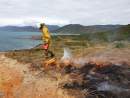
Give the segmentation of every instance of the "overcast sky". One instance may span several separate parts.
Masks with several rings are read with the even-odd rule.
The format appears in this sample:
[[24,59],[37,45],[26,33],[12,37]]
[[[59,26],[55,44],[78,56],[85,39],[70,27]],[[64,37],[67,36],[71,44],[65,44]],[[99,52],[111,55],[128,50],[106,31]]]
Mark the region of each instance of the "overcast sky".
[[92,25],[103,24],[126,24],[130,23],[130,0],[0,0],[0,25],[35,25],[39,23],[39,22],[43,20],[45,23],[50,24],[59,24],[57,25],[74,24]]

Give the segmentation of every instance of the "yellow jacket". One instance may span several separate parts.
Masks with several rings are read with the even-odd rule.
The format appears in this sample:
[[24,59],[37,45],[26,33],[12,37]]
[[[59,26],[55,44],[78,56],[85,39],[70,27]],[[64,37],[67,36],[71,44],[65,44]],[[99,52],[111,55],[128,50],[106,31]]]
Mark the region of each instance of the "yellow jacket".
[[42,29],[42,40],[47,43],[50,44],[51,38],[51,36],[47,26],[44,26]]

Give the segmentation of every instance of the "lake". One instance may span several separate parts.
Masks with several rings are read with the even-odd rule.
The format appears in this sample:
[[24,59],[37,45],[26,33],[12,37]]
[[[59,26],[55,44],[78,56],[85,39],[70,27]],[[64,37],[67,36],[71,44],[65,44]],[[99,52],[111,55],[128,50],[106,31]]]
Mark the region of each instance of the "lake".
[[39,40],[35,40],[29,39],[27,38],[35,35],[41,35],[40,32],[14,32],[4,31],[0,31],[0,51],[16,50],[23,49],[27,49],[35,47],[37,45],[42,43],[43,42]]

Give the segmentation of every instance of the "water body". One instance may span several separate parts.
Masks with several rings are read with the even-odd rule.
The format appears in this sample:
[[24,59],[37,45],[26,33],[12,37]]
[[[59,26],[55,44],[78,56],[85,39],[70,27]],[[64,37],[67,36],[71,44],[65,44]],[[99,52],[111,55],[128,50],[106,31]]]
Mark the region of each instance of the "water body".
[[[0,51],[16,50],[23,49],[28,49],[36,46],[37,45],[42,43],[43,42],[39,40],[35,40],[29,39],[28,38],[35,35],[41,35],[40,32],[14,32],[4,31],[0,31]],[[23,39],[24,38],[26,39]]]

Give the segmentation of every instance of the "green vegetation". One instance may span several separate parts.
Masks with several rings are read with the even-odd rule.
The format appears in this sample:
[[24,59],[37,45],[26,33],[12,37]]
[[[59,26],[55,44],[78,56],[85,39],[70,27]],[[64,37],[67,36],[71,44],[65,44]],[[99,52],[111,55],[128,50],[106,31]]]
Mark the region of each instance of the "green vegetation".
[[87,37],[89,41],[98,42],[96,41],[101,42],[108,42],[109,40],[108,36],[108,32],[98,32],[96,33],[88,34]]
[[130,24],[120,27],[116,35],[115,40],[120,40],[118,41],[122,40],[126,40],[130,41]]
[[124,48],[125,46],[126,45],[122,42],[116,42],[115,44],[115,48]]

